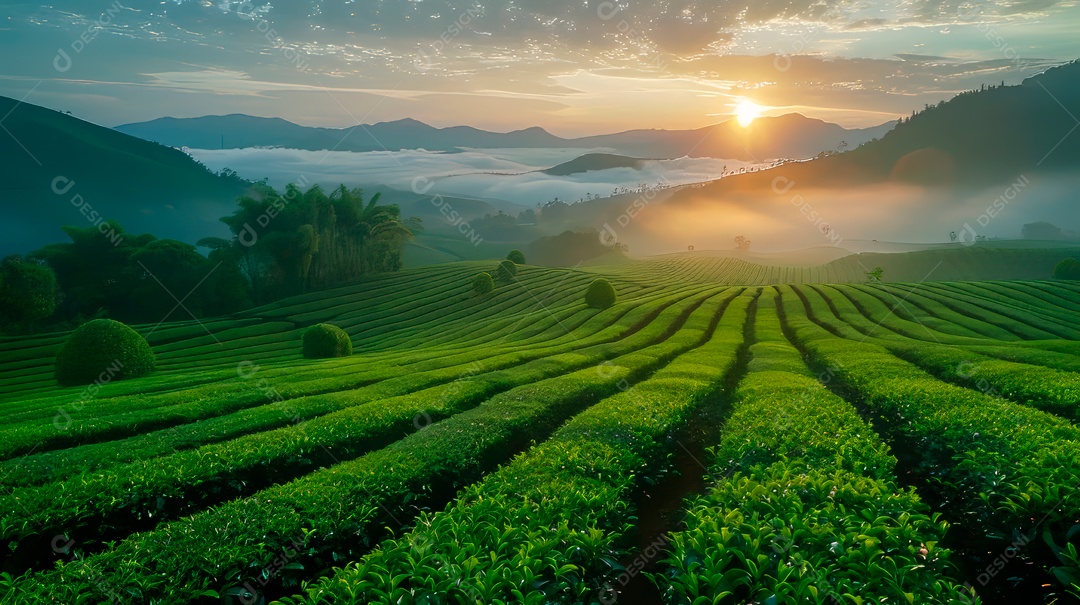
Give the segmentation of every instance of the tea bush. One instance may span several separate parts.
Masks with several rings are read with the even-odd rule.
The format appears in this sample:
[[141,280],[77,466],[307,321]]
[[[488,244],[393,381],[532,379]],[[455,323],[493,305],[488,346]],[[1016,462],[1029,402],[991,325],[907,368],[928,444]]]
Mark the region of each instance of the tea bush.
[[155,366],[155,356],[146,340],[134,330],[125,324],[110,319],[97,319],[84,324],[72,332],[58,353],[55,366],[55,378],[60,385],[69,386],[109,382],[121,379],[143,376],[152,372]]
[[494,290],[495,285],[492,276],[486,272],[481,272],[473,277],[471,284],[472,291],[476,294],[481,296],[489,293]]
[[606,309],[616,302],[617,296],[614,287],[606,279],[598,278],[591,283],[585,295],[585,301],[589,307],[600,309]]
[[510,260],[501,260],[495,272],[499,282],[509,282],[516,276],[517,268],[514,262]]
[[351,355],[353,350],[351,339],[347,333],[341,329],[330,324],[321,323],[310,327],[304,333],[302,338],[303,346],[303,356],[309,359],[343,357]]

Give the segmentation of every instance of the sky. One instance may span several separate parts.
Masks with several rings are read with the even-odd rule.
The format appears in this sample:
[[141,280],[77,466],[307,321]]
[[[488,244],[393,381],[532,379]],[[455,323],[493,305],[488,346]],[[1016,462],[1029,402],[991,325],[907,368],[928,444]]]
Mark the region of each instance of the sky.
[[1080,57],[1080,1],[998,0],[987,2],[948,0],[757,0],[752,2],[591,0],[279,0],[274,2],[219,0],[56,0],[48,5],[0,1],[0,94],[62,111],[107,126],[171,116],[182,117],[236,113],[283,118],[305,125],[342,127],[411,117],[440,127],[465,124],[501,132],[538,125],[560,136],[579,136],[642,128],[697,128],[728,119],[743,98],[758,104],[767,116],[798,112],[851,127],[874,126],[985,83],[1015,83],[1050,66]]

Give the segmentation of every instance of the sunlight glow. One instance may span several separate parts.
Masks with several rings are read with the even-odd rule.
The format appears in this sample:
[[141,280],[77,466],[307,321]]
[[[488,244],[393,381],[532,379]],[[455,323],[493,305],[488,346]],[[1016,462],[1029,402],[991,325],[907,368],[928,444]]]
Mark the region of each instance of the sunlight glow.
[[736,117],[739,124],[744,127],[749,126],[756,118],[760,116],[764,108],[748,99],[743,98],[738,101],[735,109]]

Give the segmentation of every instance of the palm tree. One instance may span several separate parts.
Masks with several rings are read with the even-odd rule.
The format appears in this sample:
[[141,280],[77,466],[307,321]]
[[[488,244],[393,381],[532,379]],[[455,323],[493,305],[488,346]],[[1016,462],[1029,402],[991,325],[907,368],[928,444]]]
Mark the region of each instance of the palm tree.
[[381,195],[376,193],[364,208],[354,231],[354,236],[358,237],[361,261],[359,277],[361,278],[368,270],[379,271],[394,270],[400,266],[400,246],[407,239],[413,236],[413,232],[400,220],[400,208],[395,205],[379,206],[378,201]]

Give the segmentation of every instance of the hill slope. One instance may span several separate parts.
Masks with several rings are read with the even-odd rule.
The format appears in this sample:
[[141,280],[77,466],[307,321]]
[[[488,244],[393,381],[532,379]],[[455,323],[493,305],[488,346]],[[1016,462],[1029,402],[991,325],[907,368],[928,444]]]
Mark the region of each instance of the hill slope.
[[590,153],[542,171],[542,173],[555,176],[567,176],[592,171],[616,168],[632,168],[636,170],[641,168],[643,160],[630,157],[611,154]]
[[895,121],[865,129],[847,129],[835,124],[793,113],[780,116],[758,118],[744,128],[735,119],[693,130],[635,130],[609,135],[577,139],[576,143],[593,147],[611,147],[629,155],[673,158],[684,157],[710,157],[758,162],[780,158],[808,158],[824,151],[832,151],[846,143],[846,147],[854,147],[883,135],[895,126]]
[[9,114],[3,125],[9,132],[0,134],[0,165],[5,166],[6,219],[0,229],[4,252],[25,252],[47,243],[66,240],[60,225],[88,226],[99,220],[117,218],[128,231],[151,231],[154,235],[193,241],[200,237],[227,232],[217,218],[231,211],[237,196],[244,192],[248,184],[241,180],[217,176],[182,152],[109,129],[42,107],[0,96],[0,115]]
[[1022,174],[1035,171],[1052,172],[1075,168],[1080,158],[1080,97],[1080,62],[1072,62],[1026,79],[1022,84],[962,93],[947,102],[926,109],[890,131],[879,140],[869,142],[849,152],[807,162],[789,164],[770,170],[724,179],[699,192],[717,194],[768,190],[778,175],[797,183],[801,188],[824,187],[844,187],[892,181],[939,187],[978,186],[1010,182]]

